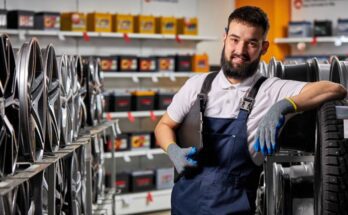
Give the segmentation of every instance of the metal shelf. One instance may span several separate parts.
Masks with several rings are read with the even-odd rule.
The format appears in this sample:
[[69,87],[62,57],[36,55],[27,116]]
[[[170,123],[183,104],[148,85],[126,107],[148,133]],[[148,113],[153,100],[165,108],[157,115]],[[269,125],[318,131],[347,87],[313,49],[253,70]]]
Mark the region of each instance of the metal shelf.
[[[137,151],[123,151],[115,152],[115,158],[119,158],[141,156],[148,156],[151,160],[152,155],[162,154],[166,153],[161,149],[160,148],[156,149],[141,150]],[[104,153],[104,158],[112,158],[112,153],[110,152],[106,152],[108,153]]]
[[348,43],[348,37],[342,36],[337,36],[335,37],[310,37],[292,38],[275,38],[274,42],[278,44],[287,44],[304,42],[305,43],[314,43],[312,42],[321,43],[333,43],[337,44]]
[[130,112],[133,117],[150,117],[152,116],[151,113],[152,112],[154,116],[161,116],[167,111],[163,110],[157,110],[155,111],[141,111],[123,112],[114,112],[104,113],[103,116],[105,118],[128,118]]

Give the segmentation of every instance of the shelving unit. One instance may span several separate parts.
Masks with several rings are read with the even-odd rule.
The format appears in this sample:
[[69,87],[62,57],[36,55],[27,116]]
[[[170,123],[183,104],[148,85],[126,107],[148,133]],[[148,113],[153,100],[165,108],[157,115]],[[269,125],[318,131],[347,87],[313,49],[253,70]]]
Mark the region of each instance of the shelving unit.
[[165,110],[158,110],[154,111],[140,111],[122,112],[113,112],[105,113],[103,114],[104,118],[126,118],[130,116],[128,115],[132,115],[134,117],[151,117],[152,115],[155,116],[162,116],[165,112]]
[[[122,158],[122,156],[125,160],[129,160],[127,158],[135,156],[146,156],[151,159],[153,158],[150,158],[154,155],[160,154],[164,154],[164,152],[163,150],[159,148],[159,149],[140,150],[138,151],[120,151],[115,153],[115,158]],[[112,157],[112,153],[108,152],[110,153],[104,153],[104,158],[110,158]]]
[[307,43],[311,43],[315,41],[317,43],[348,43],[348,37],[342,36],[337,36],[333,37],[308,37],[290,38],[275,38],[274,42],[278,44],[284,44],[301,43],[299,42]]

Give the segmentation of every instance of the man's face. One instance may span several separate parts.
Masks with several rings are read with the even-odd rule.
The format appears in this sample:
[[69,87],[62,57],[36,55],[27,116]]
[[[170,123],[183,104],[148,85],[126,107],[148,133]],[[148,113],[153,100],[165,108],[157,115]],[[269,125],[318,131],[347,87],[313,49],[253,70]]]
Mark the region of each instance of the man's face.
[[262,54],[266,53],[268,46],[269,45],[267,41],[264,41],[263,31],[261,27],[255,27],[250,25],[246,23],[236,21],[232,21],[229,26],[229,30],[224,37],[224,46],[221,57],[221,65],[224,72],[226,76],[235,79],[242,80],[251,76],[255,73],[260,60]]

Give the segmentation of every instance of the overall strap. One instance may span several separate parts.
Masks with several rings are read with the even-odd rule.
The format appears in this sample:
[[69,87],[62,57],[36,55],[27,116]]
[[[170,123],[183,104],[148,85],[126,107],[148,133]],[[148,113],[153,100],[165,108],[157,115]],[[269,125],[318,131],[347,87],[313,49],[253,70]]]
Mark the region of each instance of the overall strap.
[[255,98],[258,92],[260,87],[262,84],[267,78],[263,76],[261,76],[251,89],[247,95],[247,96],[244,97],[240,107],[240,110],[246,111],[249,114],[251,111],[253,107]]
[[197,96],[199,98],[200,104],[200,111],[202,114],[203,116],[206,107],[207,101],[207,96],[209,92],[211,89],[211,85],[214,79],[218,73],[219,72],[212,72],[208,74],[204,81],[200,92]]

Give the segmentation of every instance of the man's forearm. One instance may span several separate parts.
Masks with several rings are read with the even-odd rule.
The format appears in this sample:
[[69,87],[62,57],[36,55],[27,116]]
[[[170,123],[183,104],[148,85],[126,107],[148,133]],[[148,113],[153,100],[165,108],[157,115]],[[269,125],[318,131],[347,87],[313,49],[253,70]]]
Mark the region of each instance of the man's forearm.
[[165,151],[167,151],[168,146],[171,144],[176,142],[176,139],[174,129],[177,125],[173,120],[172,121],[166,112],[158,123],[155,129],[155,132],[156,140],[160,147]]
[[319,106],[323,103],[328,101],[342,99],[346,97],[347,91],[342,85],[327,81],[322,81],[318,82],[308,83],[302,90],[299,95],[297,95],[290,98],[296,103],[298,110],[296,111],[304,111],[309,110],[315,108]]

